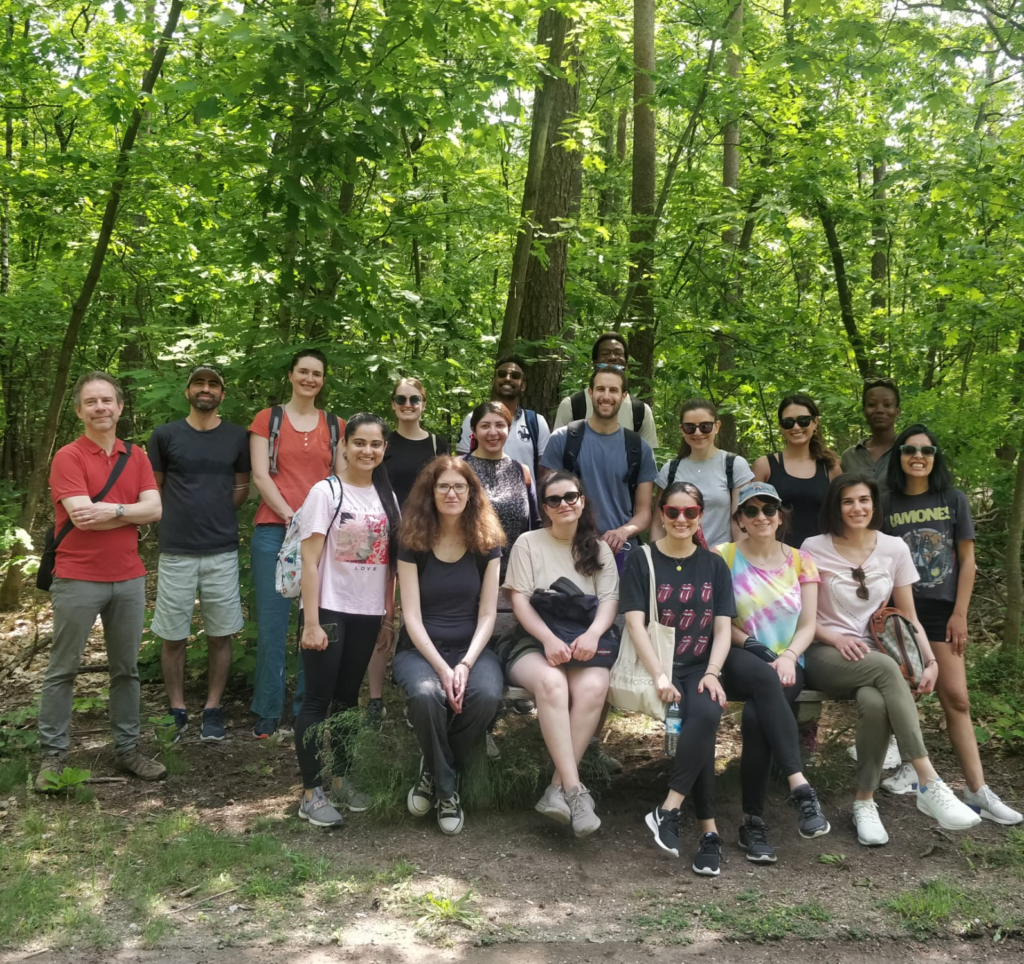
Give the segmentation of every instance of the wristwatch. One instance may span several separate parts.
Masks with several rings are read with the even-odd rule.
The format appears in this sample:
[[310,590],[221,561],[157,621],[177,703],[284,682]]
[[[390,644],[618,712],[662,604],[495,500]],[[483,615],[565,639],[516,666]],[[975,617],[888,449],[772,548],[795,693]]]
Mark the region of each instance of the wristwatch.
[[123,517],[125,513],[125,506],[121,504],[118,504],[116,510],[116,516],[119,518]]

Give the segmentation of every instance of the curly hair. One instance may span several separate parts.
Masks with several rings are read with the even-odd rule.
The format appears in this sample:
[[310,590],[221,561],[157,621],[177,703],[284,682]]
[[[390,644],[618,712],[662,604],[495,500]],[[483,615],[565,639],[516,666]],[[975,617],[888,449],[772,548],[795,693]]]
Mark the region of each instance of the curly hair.
[[598,529],[594,509],[586,498],[586,492],[579,478],[571,473],[563,470],[559,470],[548,474],[541,484],[538,494],[538,502],[541,506],[548,490],[553,483],[568,482],[575,485],[577,489],[584,497],[584,504],[572,542],[572,552],[575,568],[581,575],[594,576],[601,568],[599,544],[601,540],[601,535]]
[[420,471],[404,506],[399,538],[402,547],[413,552],[429,552],[435,547],[440,535],[440,519],[435,500],[435,487],[440,476],[447,471],[457,472],[469,486],[466,506],[460,518],[461,533],[468,551],[483,556],[493,548],[505,546],[506,537],[499,520],[477,476],[463,459],[450,456],[438,456],[426,464]]
[[[809,454],[814,461],[821,461],[829,473],[840,462],[836,453],[826,447],[822,438],[819,421],[809,444]],[[794,405],[805,408],[813,418],[820,419],[820,411],[814,400],[806,394],[797,393],[784,397],[778,407],[778,417],[781,422],[783,412],[787,407]]]

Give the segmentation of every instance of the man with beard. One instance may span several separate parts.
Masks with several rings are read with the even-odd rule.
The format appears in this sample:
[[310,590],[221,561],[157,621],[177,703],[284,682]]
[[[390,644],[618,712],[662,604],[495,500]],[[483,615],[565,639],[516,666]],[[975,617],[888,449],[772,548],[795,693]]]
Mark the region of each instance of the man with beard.
[[203,742],[222,742],[226,736],[220,704],[231,666],[231,636],[243,628],[239,583],[237,509],[248,497],[250,474],[248,434],[243,427],[221,420],[217,410],[225,396],[225,382],[219,370],[204,363],[191,369],[185,394],[191,407],[187,417],[155,428],[147,452],[163,497],[164,511],[159,536],[160,553],[157,598],[151,631],[162,640],[162,671],[177,741],[188,727],[183,688],[186,648],[195,601],[199,597],[208,647],[208,691],[201,733]]
[[[526,390],[525,361],[518,355],[507,355],[496,362],[492,383],[491,400],[502,402],[514,417],[504,449],[505,454],[529,467],[535,479],[539,479],[539,470],[550,434],[549,426],[544,416],[522,407],[519,403]],[[469,453],[471,446],[470,414],[464,420],[456,451],[460,454]]]
[[875,477],[884,496],[888,490],[887,481],[888,468],[896,435],[895,425],[900,412],[900,393],[895,381],[889,378],[877,378],[865,382],[862,391],[862,407],[865,419],[872,435],[844,451],[841,457],[842,472],[853,472]]

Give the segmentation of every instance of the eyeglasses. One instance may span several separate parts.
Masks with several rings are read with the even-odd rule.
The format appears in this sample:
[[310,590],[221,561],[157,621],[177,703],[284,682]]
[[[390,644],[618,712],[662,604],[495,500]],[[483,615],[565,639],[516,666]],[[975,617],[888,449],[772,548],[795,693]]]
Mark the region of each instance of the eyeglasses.
[[751,520],[756,518],[762,512],[766,518],[772,518],[776,516],[779,511],[779,505],[772,503],[768,503],[763,505],[752,505],[746,504],[741,507],[741,511],[744,517]]
[[517,382],[521,380],[525,375],[520,371],[508,369],[502,369],[495,372],[495,377],[499,379],[505,380],[505,379]]
[[681,429],[684,435],[692,435],[698,432],[707,435],[712,433],[715,427],[715,423],[711,421],[696,423],[689,423],[685,422],[681,424]]
[[437,483],[435,486],[435,493],[447,496],[452,490],[459,496],[466,494],[469,488],[469,484],[464,481],[459,483]]
[[923,456],[928,457],[934,457],[937,453],[939,447],[932,445],[926,445],[918,446],[907,444],[900,445],[900,453],[906,456],[913,456],[919,453]]
[[572,506],[576,504],[580,498],[581,493],[575,490],[566,492],[560,495],[553,495],[545,496],[542,501],[544,505],[552,509],[557,509],[563,500],[568,506]]
[[871,597],[866,584],[866,574],[861,566],[851,569],[852,574],[858,583],[858,587],[856,591],[856,596],[862,600],[867,600]]
[[663,514],[668,520],[673,521],[677,520],[681,514],[687,521],[695,521],[700,517],[702,510],[700,506],[688,506],[684,507],[670,506],[662,506],[661,510]]
[[779,423],[781,427],[786,430],[791,430],[796,425],[802,428],[808,428],[814,420],[814,417],[809,415],[800,415],[802,416],[781,418]]
[[414,407],[419,405],[423,402],[423,398],[418,395],[404,396],[406,395],[395,395],[393,398],[393,402],[400,406],[410,405]]
[[626,367],[625,365],[621,364],[606,362],[595,363],[594,367],[595,371],[612,371],[620,373],[624,372]]

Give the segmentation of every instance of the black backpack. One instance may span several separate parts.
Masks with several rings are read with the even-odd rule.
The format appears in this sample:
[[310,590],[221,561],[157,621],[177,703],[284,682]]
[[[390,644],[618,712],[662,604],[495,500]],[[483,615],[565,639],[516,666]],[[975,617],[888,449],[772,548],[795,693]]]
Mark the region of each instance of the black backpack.
[[[631,507],[635,506],[635,499],[642,457],[642,440],[639,433],[623,428],[626,449],[627,465],[626,481],[629,491]],[[563,468],[580,478],[579,457],[584,434],[585,419],[578,419],[568,423],[566,443],[563,453]]]
[[[570,396],[572,420],[586,419],[586,392],[582,390]],[[630,395],[633,417],[633,431],[639,433],[645,417],[645,403],[640,399]]]

